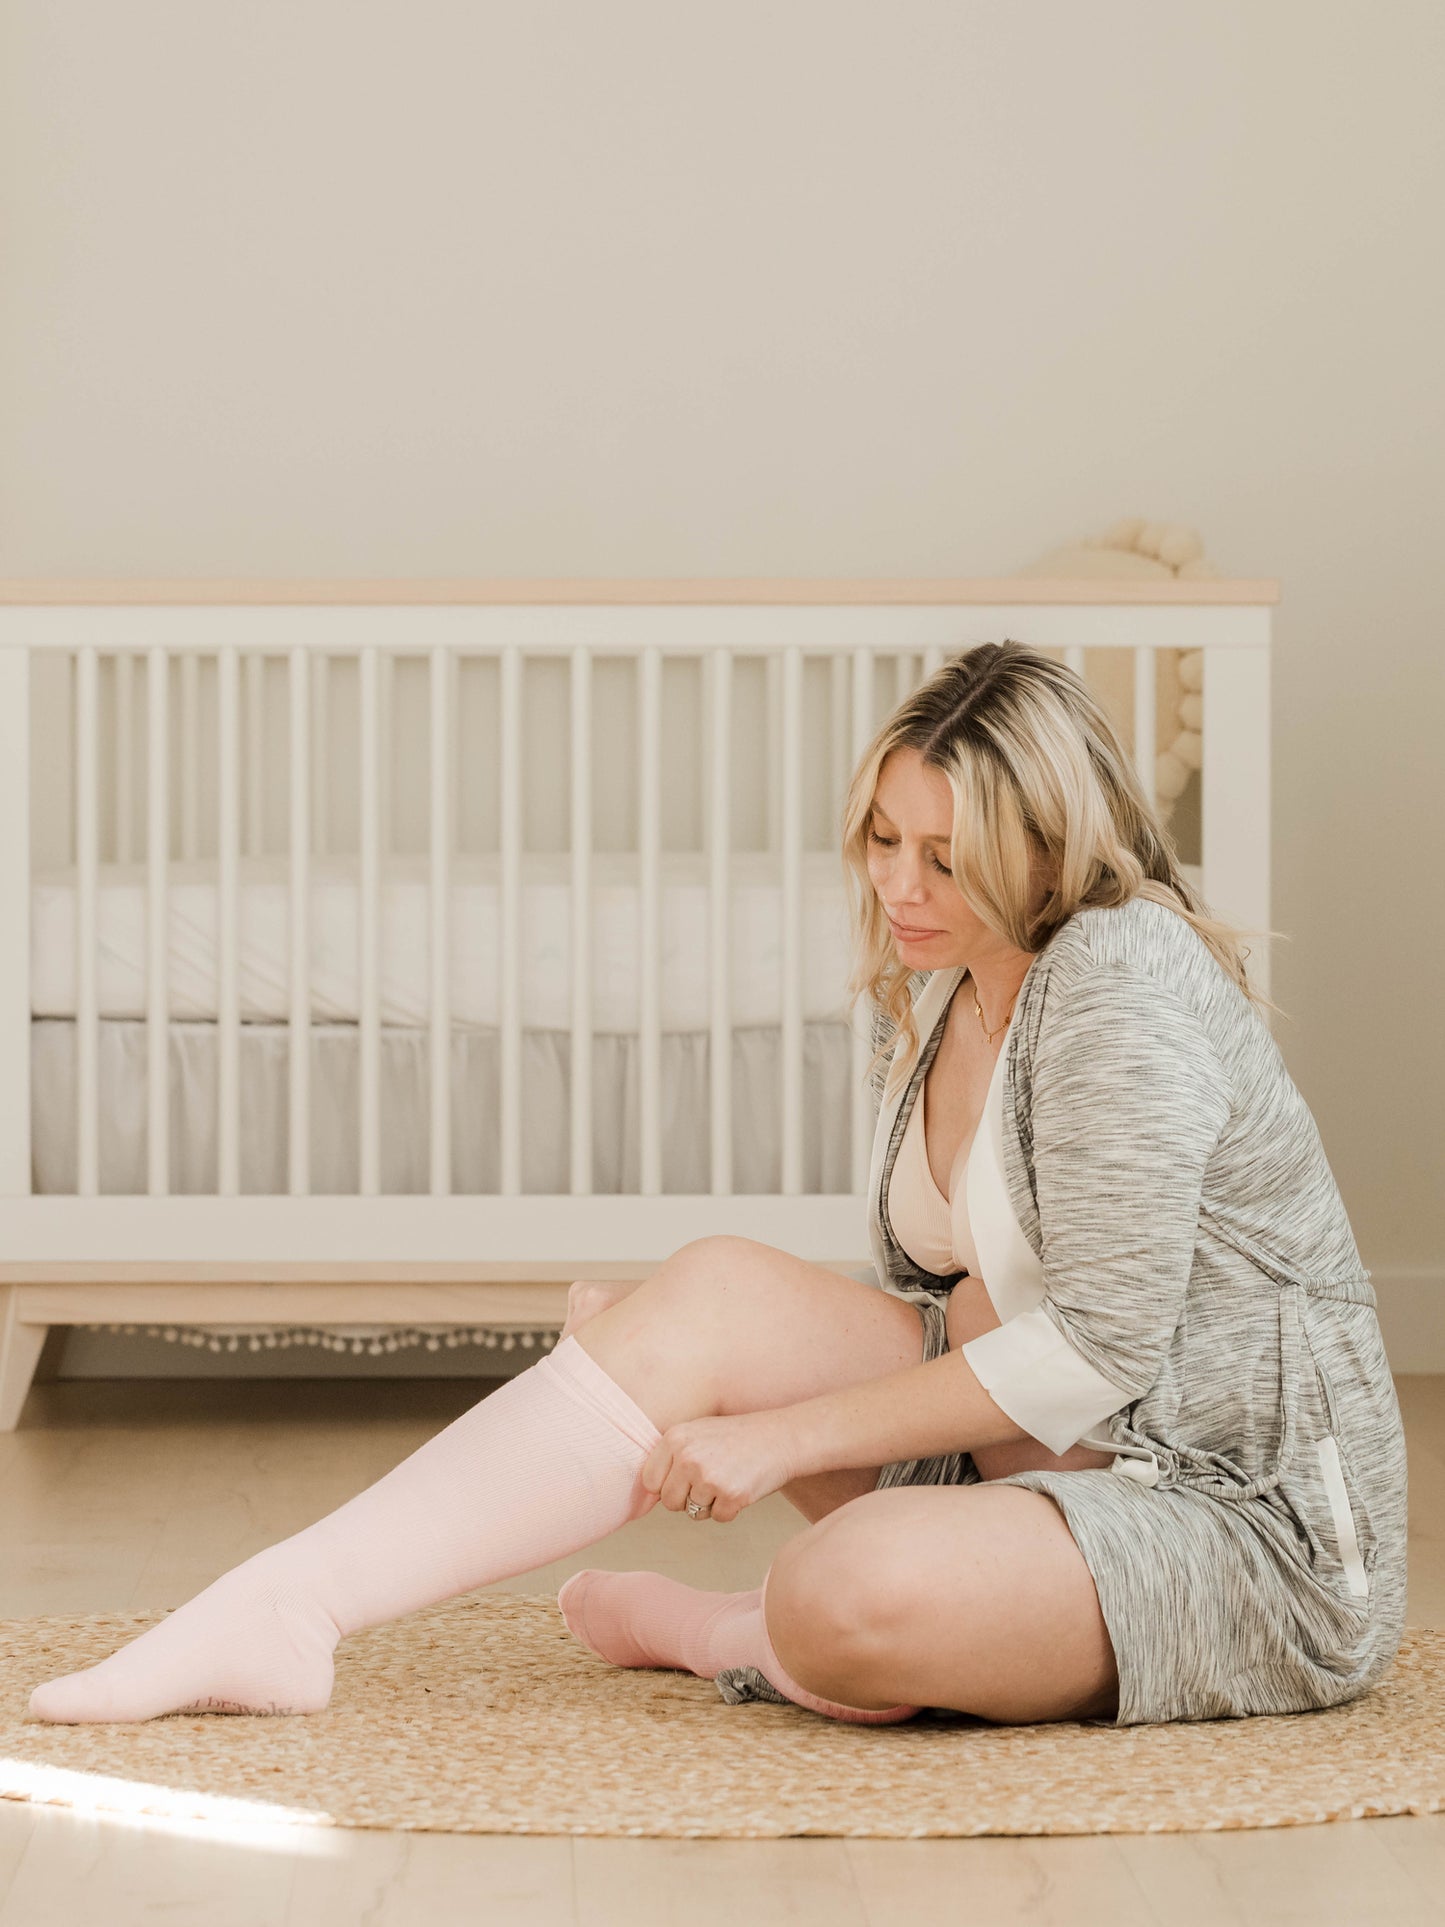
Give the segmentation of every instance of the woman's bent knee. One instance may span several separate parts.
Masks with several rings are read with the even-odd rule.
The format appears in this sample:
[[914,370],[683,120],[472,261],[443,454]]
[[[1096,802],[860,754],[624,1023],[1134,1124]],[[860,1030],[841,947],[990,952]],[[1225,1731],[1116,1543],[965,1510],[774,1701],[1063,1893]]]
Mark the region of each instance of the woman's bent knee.
[[807,1690],[845,1702],[859,1675],[861,1666],[873,1634],[866,1611],[860,1614],[856,1571],[849,1564],[846,1549],[837,1550],[824,1522],[786,1542],[772,1561],[765,1589],[765,1624],[775,1652],[792,1677]]
[[757,1257],[766,1249],[738,1236],[718,1235],[692,1241],[673,1252],[658,1269],[628,1294],[640,1317],[652,1323],[669,1320],[691,1331],[701,1322],[725,1315],[735,1317],[750,1307],[762,1288],[763,1273]]
[[684,1420],[715,1415],[719,1412],[720,1349],[709,1317],[698,1309],[699,1296],[656,1273],[624,1297],[587,1317],[573,1333],[576,1341],[648,1415],[661,1432]]
[[723,1305],[735,1310],[741,1302],[749,1302],[770,1286],[769,1265],[781,1255],[772,1247],[746,1237],[716,1233],[678,1248],[648,1282],[669,1295],[698,1300],[705,1309]]

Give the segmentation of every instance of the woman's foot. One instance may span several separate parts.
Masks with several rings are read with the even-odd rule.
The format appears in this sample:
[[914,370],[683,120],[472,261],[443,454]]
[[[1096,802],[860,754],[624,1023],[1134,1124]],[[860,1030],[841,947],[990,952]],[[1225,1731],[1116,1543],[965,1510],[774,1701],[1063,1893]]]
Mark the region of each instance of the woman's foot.
[[913,1717],[920,1709],[912,1704],[870,1709],[850,1707],[808,1692],[785,1671],[769,1641],[763,1608],[764,1588],[734,1593],[704,1591],[649,1571],[612,1572],[589,1568],[568,1579],[558,1593],[558,1603],[568,1627],[583,1645],[611,1664],[630,1667],[653,1666],[687,1670],[710,1680],[725,1676],[719,1689],[729,1703],[753,1697],[781,1698],[842,1722],[875,1724],[892,1723]]
[[651,1571],[613,1572],[589,1568],[571,1577],[558,1592],[558,1605],[573,1636],[610,1664],[629,1667],[653,1666],[691,1671],[711,1679],[725,1666],[736,1663],[733,1651],[740,1622],[761,1605],[761,1589],[733,1593],[704,1591]]
[[333,1684],[333,1652],[340,1634],[334,1622],[306,1589],[278,1569],[270,1548],[231,1571],[110,1657],[91,1667],[38,1686],[30,1697],[29,1717],[59,1723],[141,1721],[172,1712],[205,1711],[256,1714],[312,1713],[328,1706]]
[[490,1393],[367,1489],[300,1533],[253,1556],[102,1663],[37,1687],[29,1703],[32,1718],[67,1723],[142,1720],[191,1709],[244,1713],[308,1713],[327,1707],[333,1684],[333,1652],[340,1638],[575,1553],[654,1507],[658,1498],[641,1483],[641,1471],[661,1435],[649,1415],[570,1337],[543,1359]]

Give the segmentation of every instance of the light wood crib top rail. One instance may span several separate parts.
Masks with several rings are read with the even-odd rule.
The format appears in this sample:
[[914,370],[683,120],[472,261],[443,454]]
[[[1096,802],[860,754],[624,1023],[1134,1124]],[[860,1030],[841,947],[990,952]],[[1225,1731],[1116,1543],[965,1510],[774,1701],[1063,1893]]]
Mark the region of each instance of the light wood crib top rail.
[[248,579],[0,580],[0,606],[278,605],[373,606],[470,605],[804,605],[837,606],[1058,605],[1267,606],[1279,603],[1279,583],[1270,579],[1147,580],[1005,577],[997,578],[814,579],[810,578],[491,579],[451,578],[320,580]]

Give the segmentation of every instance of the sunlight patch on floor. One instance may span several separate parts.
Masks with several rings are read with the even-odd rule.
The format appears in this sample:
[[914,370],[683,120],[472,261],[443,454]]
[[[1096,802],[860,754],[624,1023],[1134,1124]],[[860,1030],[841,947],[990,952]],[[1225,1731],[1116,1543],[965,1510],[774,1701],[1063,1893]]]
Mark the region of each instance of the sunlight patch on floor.
[[[342,1848],[331,1816],[260,1801],[211,1794],[5,1757],[0,1763],[5,1798],[42,1806],[63,1808],[108,1822],[176,1834],[204,1835],[207,1840],[288,1852],[338,1852]],[[319,1830],[319,1836],[308,1840],[298,1836],[298,1829]]]

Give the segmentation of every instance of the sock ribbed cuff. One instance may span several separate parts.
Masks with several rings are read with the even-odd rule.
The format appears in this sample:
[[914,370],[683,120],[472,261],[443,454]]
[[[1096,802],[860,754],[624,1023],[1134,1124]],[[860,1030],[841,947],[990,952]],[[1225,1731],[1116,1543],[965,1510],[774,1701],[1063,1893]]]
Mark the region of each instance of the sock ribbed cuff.
[[649,1454],[661,1437],[661,1432],[649,1417],[578,1341],[575,1335],[570,1335],[543,1357],[533,1369],[564,1379],[569,1387],[609,1421],[642,1451]]

